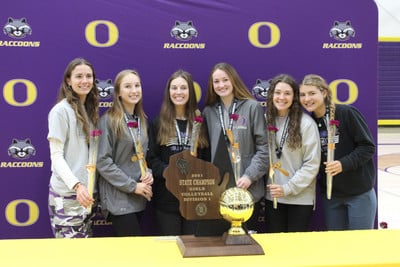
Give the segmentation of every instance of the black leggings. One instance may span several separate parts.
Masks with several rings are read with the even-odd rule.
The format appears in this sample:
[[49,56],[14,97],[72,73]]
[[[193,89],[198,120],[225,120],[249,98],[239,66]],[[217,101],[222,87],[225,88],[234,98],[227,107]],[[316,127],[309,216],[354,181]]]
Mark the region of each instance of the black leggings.
[[142,235],[140,225],[140,223],[143,212],[140,212],[136,213],[132,213],[121,215],[114,215],[110,214],[108,219],[112,222],[112,226],[115,233],[117,237],[130,236],[140,236]]
[[265,214],[266,228],[266,233],[292,232],[307,232],[313,211],[313,205],[295,205],[278,203],[278,208],[274,210],[272,201],[266,200]]

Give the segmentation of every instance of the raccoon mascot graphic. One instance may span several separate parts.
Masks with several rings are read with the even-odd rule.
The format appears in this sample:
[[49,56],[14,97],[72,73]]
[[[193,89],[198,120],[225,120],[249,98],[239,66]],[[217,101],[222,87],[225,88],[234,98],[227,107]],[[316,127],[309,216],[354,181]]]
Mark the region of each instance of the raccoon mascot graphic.
[[14,158],[15,159],[26,159],[30,157],[35,155],[36,151],[35,147],[32,145],[30,139],[21,140],[15,139],[13,139],[11,144],[8,149],[8,155]]
[[176,38],[177,40],[186,41],[187,41],[192,39],[192,37],[197,37],[198,32],[197,31],[195,27],[193,25],[192,21],[184,22],[177,21],[176,20],[175,25],[171,30],[171,36]]
[[3,32],[10,37],[19,39],[23,38],[27,35],[28,35],[32,34],[32,30],[30,26],[28,24],[26,18],[16,19],[14,19],[10,17],[8,20],[7,24],[3,27]]
[[107,99],[111,97],[113,93],[114,89],[111,79],[104,80],[100,80],[96,79],[95,82],[99,92],[99,97],[102,99]]
[[255,98],[260,101],[265,101],[267,97],[267,93],[270,86],[271,80],[272,79],[267,80],[257,79],[255,84],[252,89],[252,93]]
[[350,37],[354,37],[355,35],[355,31],[353,27],[352,26],[350,21],[342,22],[335,21],[334,24],[330,30],[329,34],[332,37],[336,40],[341,41],[345,41],[349,39]]

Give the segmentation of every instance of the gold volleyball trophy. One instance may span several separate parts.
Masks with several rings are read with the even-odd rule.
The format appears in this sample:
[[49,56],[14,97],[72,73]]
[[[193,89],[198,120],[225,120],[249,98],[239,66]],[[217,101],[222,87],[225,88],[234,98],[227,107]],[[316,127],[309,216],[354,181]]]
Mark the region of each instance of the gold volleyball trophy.
[[177,237],[177,243],[183,257],[225,256],[248,255],[265,255],[262,247],[242,228],[242,224],[250,218],[253,212],[254,206],[254,202],[251,193],[244,189],[233,187],[226,189],[227,182],[229,175],[227,172],[222,179],[222,184],[217,183],[220,180],[218,168],[213,164],[194,157],[187,151],[183,151],[170,157],[170,162],[164,173],[167,188],[179,201],[179,207],[181,215],[188,220],[220,220],[224,219],[232,224],[230,229],[223,234],[215,236],[182,235]]
[[[179,201],[179,209],[182,216],[188,220],[204,221],[208,226],[208,221],[218,221],[223,222],[223,218],[231,223],[231,228],[223,234],[213,235],[183,235],[177,237],[177,243],[183,257],[223,256],[234,255],[257,255],[264,254],[262,247],[242,228],[242,224],[251,217],[254,207],[254,202],[251,194],[246,190],[231,186],[226,190],[230,176],[229,172],[221,172],[213,163],[205,161],[197,157],[196,149],[197,147],[196,140],[199,134],[201,121],[198,114],[193,127],[191,150],[185,150],[170,157],[169,164],[163,173],[166,181],[166,187]],[[231,165],[229,158],[225,161],[222,157],[218,157]],[[221,137],[221,142],[225,142],[225,139]]]
[[254,208],[254,201],[252,195],[246,190],[241,188],[235,187],[225,190],[222,194],[220,200],[220,213],[224,219],[231,223],[231,227],[228,232],[224,233],[223,238],[226,245],[236,245],[240,244],[247,245],[254,243],[252,239],[246,232],[242,227],[242,223],[246,222],[251,216],[253,212]]
[[[248,247],[243,248],[246,252],[250,251],[254,254],[264,254],[262,249],[242,227],[242,224],[248,220],[252,216],[254,208],[254,200],[250,192],[245,189],[234,186],[224,191],[220,199],[220,213],[224,219],[231,223],[231,228],[223,234],[223,240],[226,245],[242,245],[253,246],[252,248]],[[237,133],[239,115],[231,113],[230,118],[234,125],[234,127],[226,129],[226,134],[230,144],[230,147],[228,148],[229,160],[233,168],[233,176],[235,180],[235,185],[241,175],[241,164],[240,145],[238,141],[238,131]]]

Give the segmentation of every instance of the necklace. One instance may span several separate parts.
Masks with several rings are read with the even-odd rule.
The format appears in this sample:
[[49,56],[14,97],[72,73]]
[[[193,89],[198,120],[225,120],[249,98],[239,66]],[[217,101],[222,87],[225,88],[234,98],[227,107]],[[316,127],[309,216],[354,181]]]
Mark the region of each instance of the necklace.
[[[132,115],[134,121],[136,121],[138,125],[137,132],[137,138],[140,138],[141,134],[141,131],[140,118],[135,115]],[[128,128],[128,123],[130,120],[127,115],[128,114],[124,113],[124,118],[128,129],[130,133],[133,140],[135,139],[134,134],[131,128],[129,126]],[[136,154],[136,152],[135,141],[134,143],[133,141],[133,149]]]
[[282,154],[283,147],[287,137],[288,131],[288,126],[289,116],[286,116],[286,117],[283,129],[281,138],[279,143],[279,147],[276,148],[275,151],[277,157],[279,160]]
[[175,127],[178,141],[178,145],[182,147],[187,145],[188,143],[188,139],[189,139],[188,135],[189,131],[189,122],[187,121],[185,133],[182,134],[182,133],[179,128],[177,121],[176,119],[175,122]]
[[325,126],[326,125],[325,120],[325,116],[324,116],[320,118],[316,118],[316,121],[318,128],[321,128]]
[[[218,108],[218,110],[219,118],[222,130],[226,140],[228,143],[228,140],[226,132],[226,128],[223,117],[223,112],[222,107],[220,101],[217,106]],[[235,97],[231,106],[229,113],[229,117],[228,129],[232,130],[233,124],[233,119],[230,115],[234,114],[236,110],[237,100]]]

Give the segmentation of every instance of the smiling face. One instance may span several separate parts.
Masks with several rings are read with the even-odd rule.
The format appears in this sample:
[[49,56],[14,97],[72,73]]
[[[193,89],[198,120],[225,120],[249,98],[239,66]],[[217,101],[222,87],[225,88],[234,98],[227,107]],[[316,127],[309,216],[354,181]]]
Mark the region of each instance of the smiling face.
[[182,77],[178,77],[172,80],[171,80],[169,88],[169,95],[172,102],[175,106],[177,106],[182,107],[186,105],[189,99],[189,89],[188,82]]
[[124,106],[125,110],[132,113],[136,104],[141,100],[142,96],[142,90],[140,78],[136,75],[132,73],[127,73],[121,80],[119,91],[119,96],[123,106]]
[[72,70],[70,78],[67,79],[67,83],[72,89],[79,97],[80,98],[82,103],[85,101],[87,95],[93,87],[94,80],[94,76],[91,68],[87,65],[81,64],[82,65],[78,65]]
[[322,91],[317,87],[313,85],[301,85],[300,88],[300,102],[303,107],[304,108],[309,112],[313,112],[317,118],[321,117],[325,114],[326,108],[324,100],[327,94],[325,90]]
[[278,82],[280,83],[277,83],[274,89],[273,96],[273,103],[278,112],[279,117],[280,116],[284,116],[288,113],[289,109],[292,105],[294,97],[294,92],[292,87],[288,84],[283,82]]
[[233,97],[233,86],[230,79],[229,78],[228,74],[224,71],[220,69],[216,69],[212,75],[213,86],[215,93],[223,99],[225,98],[228,99],[232,99]]

